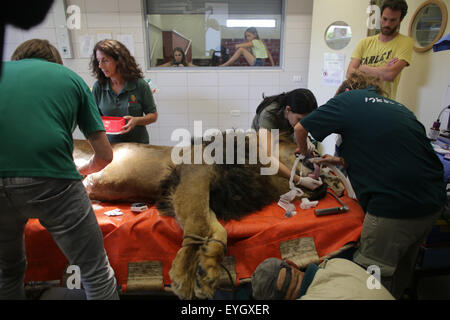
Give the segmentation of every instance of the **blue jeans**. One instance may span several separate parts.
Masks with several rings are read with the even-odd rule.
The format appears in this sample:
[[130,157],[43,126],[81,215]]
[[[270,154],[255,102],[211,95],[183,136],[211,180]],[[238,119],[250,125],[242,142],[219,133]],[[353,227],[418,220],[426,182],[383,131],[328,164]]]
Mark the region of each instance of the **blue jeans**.
[[261,58],[255,58],[255,60],[253,66],[264,66],[264,60]]
[[118,299],[117,286],[113,271],[109,263],[103,243],[103,237],[89,199],[81,181],[73,180],[42,178],[0,178],[0,299],[26,299],[23,285],[26,268],[26,258],[24,238],[25,226],[29,218],[37,218],[52,236],[68,260],[70,265],[75,265],[79,267],[81,275],[81,280],[88,299]]

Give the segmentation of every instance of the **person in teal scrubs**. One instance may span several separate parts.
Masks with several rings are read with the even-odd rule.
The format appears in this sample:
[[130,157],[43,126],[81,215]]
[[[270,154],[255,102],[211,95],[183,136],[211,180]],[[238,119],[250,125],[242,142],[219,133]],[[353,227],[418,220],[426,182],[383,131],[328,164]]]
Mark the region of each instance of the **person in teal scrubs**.
[[421,245],[446,206],[447,199],[443,165],[432,148],[423,125],[407,107],[397,101],[384,97],[380,79],[368,75],[360,71],[354,71],[342,84],[333,98],[298,121],[294,128],[299,153],[307,154],[307,139],[308,132],[319,142],[332,133],[341,134],[342,142],[339,148],[342,158],[326,155],[316,163],[344,164],[359,203],[366,214],[358,248],[353,256],[353,261],[366,268],[377,265],[380,269],[381,282],[392,294],[396,299],[401,298],[412,277]]
[[148,84],[145,80],[141,70],[127,48],[119,41],[107,39],[100,41],[95,45],[91,59],[90,67],[97,80],[93,87],[92,91],[98,106],[101,112],[104,116],[113,116],[126,118],[127,122],[120,133],[116,135],[108,134],[108,139],[111,143],[126,142],[133,142],[149,144],[149,137],[146,126],[157,121],[158,116],[155,102],[151,91]]

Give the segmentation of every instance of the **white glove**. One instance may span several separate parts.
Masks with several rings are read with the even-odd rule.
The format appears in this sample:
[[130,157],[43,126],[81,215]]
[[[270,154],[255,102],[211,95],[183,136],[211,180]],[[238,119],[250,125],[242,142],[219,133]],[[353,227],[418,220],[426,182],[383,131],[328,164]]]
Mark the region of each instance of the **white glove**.
[[323,183],[320,177],[318,180],[317,180],[310,177],[300,177],[300,179],[298,183],[296,184],[307,188],[311,190],[314,190],[322,185]]

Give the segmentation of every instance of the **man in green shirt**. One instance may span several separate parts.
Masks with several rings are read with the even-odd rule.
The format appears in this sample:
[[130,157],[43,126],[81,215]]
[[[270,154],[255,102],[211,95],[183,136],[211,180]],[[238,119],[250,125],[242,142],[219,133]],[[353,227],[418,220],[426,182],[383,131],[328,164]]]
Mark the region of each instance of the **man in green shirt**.
[[[381,268],[382,282],[396,298],[400,298],[407,285],[413,270],[420,245],[441,213],[446,201],[446,195],[443,171],[443,166],[430,144],[423,126],[405,106],[393,100],[383,97],[379,80],[355,71],[341,86],[336,96],[301,120],[294,129],[300,153],[306,153],[306,137],[309,132],[316,140],[321,141],[331,133],[341,134],[343,140],[340,149],[348,175],[360,204],[366,213],[359,247],[354,256],[354,261],[363,266],[377,265]],[[326,155],[321,162],[336,164],[342,163],[342,159]]]
[[[103,245],[103,238],[89,199],[81,181],[82,176],[99,171],[112,161],[112,149],[107,139],[97,107],[89,88],[78,75],[61,65],[62,60],[57,50],[46,40],[33,39],[25,42],[18,47],[12,57],[12,61],[4,63],[3,75],[0,81],[0,250],[0,299],[25,299],[23,286],[26,264],[24,237],[25,226],[29,218],[38,218],[40,222],[49,232],[67,258],[70,265],[79,266],[80,278],[88,299],[117,299],[116,282]],[[77,169],[73,161],[73,141],[72,134],[78,124],[95,152],[90,161]]]

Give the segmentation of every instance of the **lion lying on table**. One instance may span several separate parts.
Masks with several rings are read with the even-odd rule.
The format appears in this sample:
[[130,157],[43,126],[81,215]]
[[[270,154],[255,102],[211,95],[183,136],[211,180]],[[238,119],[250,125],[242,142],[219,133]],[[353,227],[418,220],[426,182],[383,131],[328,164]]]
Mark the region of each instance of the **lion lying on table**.
[[[261,175],[262,164],[249,164],[247,154],[245,164],[174,164],[172,154],[182,149],[174,147],[146,145],[131,143],[113,144],[114,160],[100,172],[87,176],[84,180],[85,187],[91,199],[104,201],[145,202],[155,203],[161,215],[174,215],[184,231],[184,241],[173,262],[169,273],[174,293],[181,299],[211,298],[215,292],[221,272],[221,263],[226,252],[227,234],[225,229],[218,220],[238,219],[242,216],[261,209],[265,206],[279,200],[279,196],[289,191],[289,184],[287,180],[276,175]],[[338,178],[323,169],[321,176],[324,186],[313,192],[304,188],[305,196],[310,198],[322,198],[325,194],[327,185],[340,195],[344,189]],[[281,138],[279,145],[279,159],[289,167],[293,165],[295,158],[294,151],[297,145],[285,138]],[[93,153],[89,143],[84,140],[75,140],[73,156],[76,164],[89,160]],[[300,163],[297,170],[305,176],[313,171]],[[183,148],[184,154],[189,154],[194,147]],[[247,138],[246,145],[248,151],[253,140]],[[190,153],[192,160],[195,153]]]

